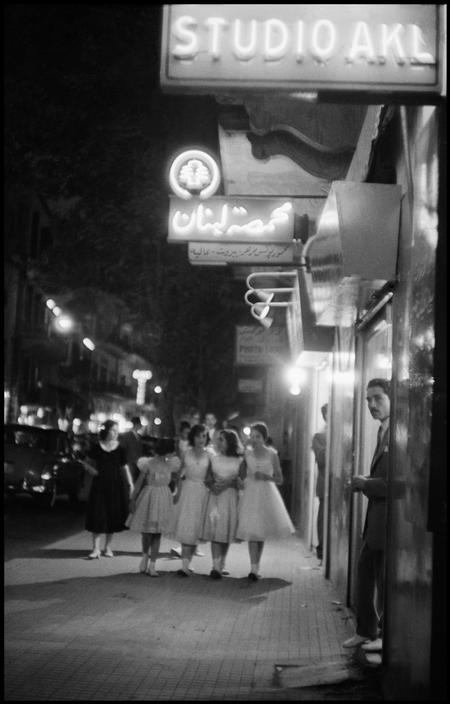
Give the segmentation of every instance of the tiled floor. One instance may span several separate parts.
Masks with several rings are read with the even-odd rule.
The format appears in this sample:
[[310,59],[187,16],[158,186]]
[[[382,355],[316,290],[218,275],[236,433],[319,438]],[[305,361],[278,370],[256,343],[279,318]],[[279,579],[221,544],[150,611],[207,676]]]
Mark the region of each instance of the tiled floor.
[[163,540],[157,567],[161,574],[158,580],[139,574],[139,536],[126,532],[115,537],[115,559],[85,560],[89,536],[82,530],[62,540],[37,548],[30,556],[10,558],[5,567],[5,655],[5,700],[152,701],[179,700],[300,700],[302,689],[280,690],[274,666],[348,658],[340,643],[354,631],[347,610],[342,606],[314,556],[296,536],[281,542],[266,542],[261,567],[262,579],[252,584],[245,579],[249,570],[247,544],[232,545],[226,564],[231,576],[216,581],[209,578],[211,564],[208,545],[203,546],[205,557],[194,557],[194,574],[187,580],[175,574],[181,562],[170,555],[171,541]]

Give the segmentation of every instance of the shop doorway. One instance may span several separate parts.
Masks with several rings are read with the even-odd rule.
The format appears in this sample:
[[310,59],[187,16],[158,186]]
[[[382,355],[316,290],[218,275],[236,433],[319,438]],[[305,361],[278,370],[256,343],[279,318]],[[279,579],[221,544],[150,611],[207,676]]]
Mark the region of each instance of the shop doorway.
[[[361,381],[356,385],[355,422],[354,473],[364,475],[369,473],[371,462],[376,445],[379,424],[375,422],[368,410],[366,399],[366,387],[370,379],[375,378],[391,379],[392,365],[392,304],[390,301],[365,328],[358,333],[356,344],[357,378]],[[367,506],[367,498],[360,492],[352,494],[349,573],[348,596],[350,606],[354,606],[356,593],[356,568],[362,541],[362,533]]]

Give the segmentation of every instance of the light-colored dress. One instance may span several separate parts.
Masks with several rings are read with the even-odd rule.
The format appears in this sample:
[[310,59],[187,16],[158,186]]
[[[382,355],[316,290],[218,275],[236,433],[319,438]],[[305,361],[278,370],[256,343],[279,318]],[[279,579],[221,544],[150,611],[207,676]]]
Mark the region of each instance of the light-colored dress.
[[179,482],[180,498],[175,507],[173,527],[171,531],[171,537],[186,545],[196,545],[201,538],[205,506],[208,498],[208,490],[205,484],[206,473],[210,464],[211,457],[205,450],[198,460],[192,447],[184,454],[182,473],[185,477]]
[[245,452],[245,458],[247,466],[247,475],[238,508],[238,526],[235,537],[240,540],[253,541],[263,541],[268,538],[280,538],[287,537],[296,532],[277,487],[272,481],[258,480],[254,478],[255,472],[260,471],[273,477],[274,471],[269,450],[263,458],[256,458],[252,450]]
[[[238,512],[238,493],[235,487],[225,488],[220,494],[215,494],[211,491],[206,504],[202,536],[202,540],[224,543],[230,543],[234,541],[236,533]],[[211,465],[214,478],[228,481],[237,479],[242,457],[234,457],[217,454],[211,458]]]
[[180,469],[180,460],[175,457],[166,460],[162,457],[142,457],[138,459],[137,464],[138,468],[145,478],[144,483],[136,500],[136,505],[134,513],[130,514],[126,524],[132,530],[144,533],[168,534],[172,526],[174,509],[172,494],[168,485],[171,480],[172,474]]

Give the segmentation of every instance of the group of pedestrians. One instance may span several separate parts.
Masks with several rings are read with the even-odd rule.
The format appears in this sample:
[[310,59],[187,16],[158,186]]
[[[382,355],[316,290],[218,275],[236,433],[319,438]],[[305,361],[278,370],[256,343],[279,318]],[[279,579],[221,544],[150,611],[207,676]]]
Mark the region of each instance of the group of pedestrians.
[[231,544],[248,541],[250,564],[249,581],[257,581],[265,539],[283,538],[293,534],[295,530],[277,487],[282,484],[283,479],[277,451],[269,445],[269,430],[263,422],[251,426],[250,445],[244,448],[236,430],[215,428],[215,417],[211,414],[209,426],[197,422],[187,432],[187,444],[180,453],[181,437],[177,447],[173,439],[162,438],[157,442],[154,457],[138,457],[135,464],[139,474],[134,483],[124,449],[117,440],[117,425],[112,421],[106,421],[99,434],[99,443],[85,463],[86,470],[93,476],[87,511],[86,528],[93,534],[93,549],[88,558],[100,558],[100,535],[106,534],[104,555],[112,557],[111,541],[113,533],[128,529],[141,533],[142,555],[139,567],[141,573],[154,577],[159,576],[156,566],[162,536],[176,540],[181,544],[181,566],[177,573],[181,578],[192,575],[191,562],[199,544],[210,542],[212,562],[211,579],[221,579],[224,572],[225,560]]

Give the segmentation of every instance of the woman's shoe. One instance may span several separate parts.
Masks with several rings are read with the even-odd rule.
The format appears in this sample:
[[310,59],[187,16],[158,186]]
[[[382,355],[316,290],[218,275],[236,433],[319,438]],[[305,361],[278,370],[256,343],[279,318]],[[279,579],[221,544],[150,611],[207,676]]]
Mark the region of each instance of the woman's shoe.
[[147,574],[151,577],[158,577],[160,576],[158,572],[154,569],[150,567],[149,567],[147,571]]
[[104,552],[104,556],[109,558],[113,558],[114,556],[114,554],[112,550],[108,548]]
[[87,559],[91,560],[100,558],[100,551],[93,551],[88,555]]
[[139,571],[144,574],[147,572],[148,562],[148,556],[144,555],[141,560],[139,567]]
[[181,569],[177,570],[177,574],[182,577],[189,577],[190,575],[189,573],[184,570],[185,569],[179,568]]
[[217,580],[222,578],[222,574],[218,571],[216,569],[212,569],[210,573],[210,577]]

